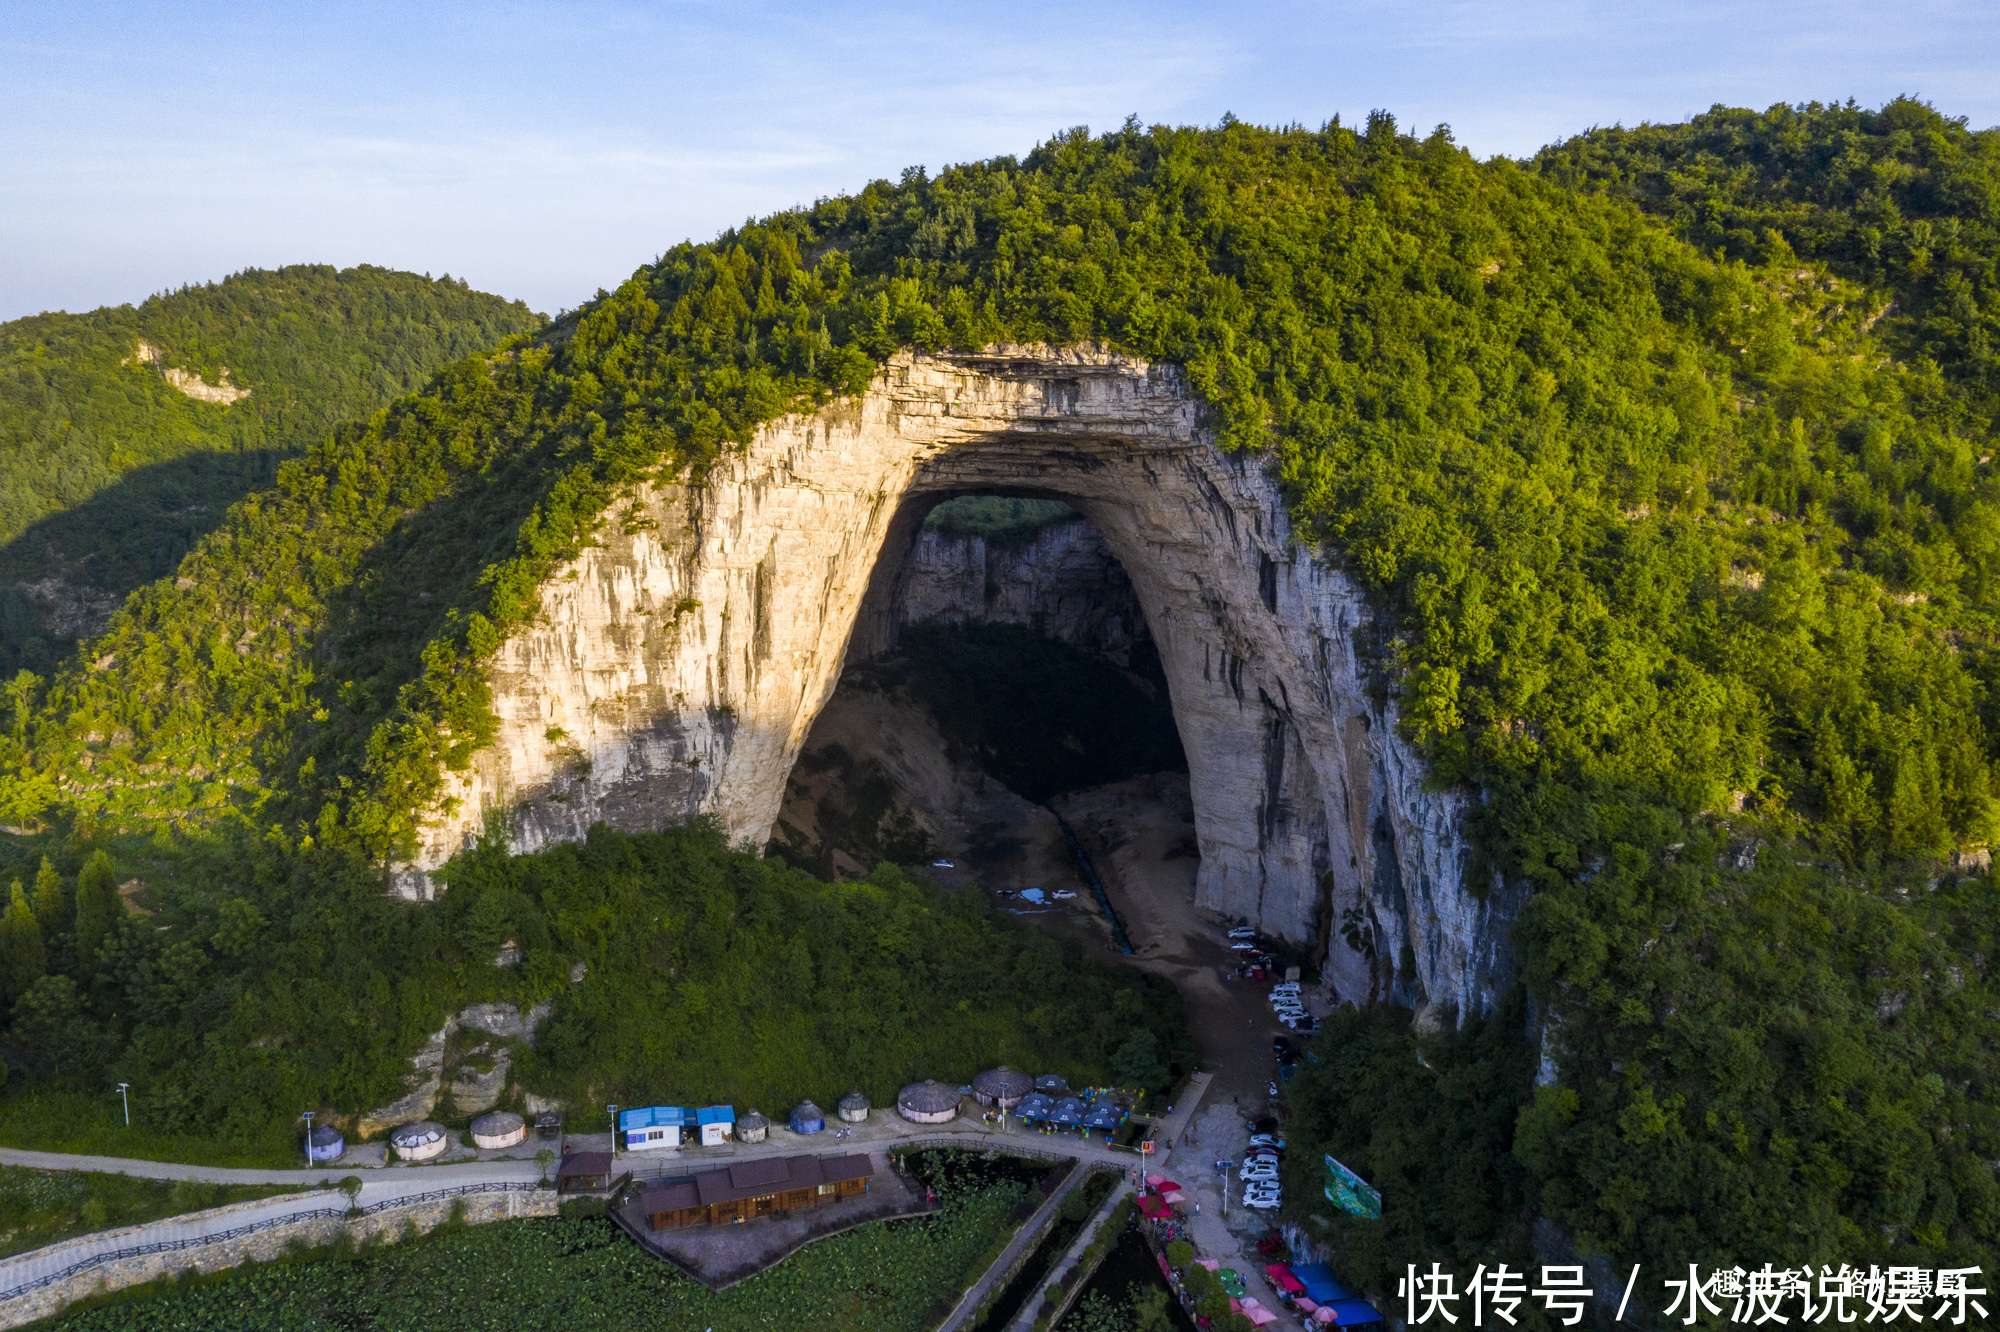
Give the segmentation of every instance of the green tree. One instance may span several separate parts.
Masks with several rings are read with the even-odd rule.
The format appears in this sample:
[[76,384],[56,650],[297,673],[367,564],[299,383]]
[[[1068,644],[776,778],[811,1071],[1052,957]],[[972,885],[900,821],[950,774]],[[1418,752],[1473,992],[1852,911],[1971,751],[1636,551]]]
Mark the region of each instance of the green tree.
[[106,852],[100,850],[93,853],[78,875],[76,883],[75,934],[79,964],[87,969],[94,968],[97,955],[122,914],[116,867]]
[[45,939],[51,937],[71,921],[62,877],[48,858],[43,856],[34,883],[33,908]]
[[0,1002],[11,1004],[30,989],[45,974],[47,958],[40,926],[20,880],[11,883],[11,899],[0,919],[0,988]]
[[14,1005],[12,1036],[26,1048],[45,1057],[58,1076],[87,1062],[97,1047],[96,1031],[73,980],[65,975],[42,976]]
[[1111,1056],[1112,1071],[1120,1086],[1143,1088],[1151,1092],[1164,1089],[1171,1074],[1161,1059],[1158,1037],[1149,1028],[1140,1028],[1133,1031]]

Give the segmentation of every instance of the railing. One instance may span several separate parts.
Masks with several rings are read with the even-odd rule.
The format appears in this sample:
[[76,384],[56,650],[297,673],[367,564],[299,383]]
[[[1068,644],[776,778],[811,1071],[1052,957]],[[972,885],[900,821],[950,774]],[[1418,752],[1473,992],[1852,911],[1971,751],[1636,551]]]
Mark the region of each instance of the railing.
[[495,1181],[429,1191],[424,1193],[397,1197],[365,1208],[321,1207],[294,1211],[211,1234],[125,1247],[100,1253],[23,1284],[0,1291],[0,1301],[16,1298],[102,1265],[132,1257],[196,1249],[309,1220],[363,1216],[444,1199],[484,1193],[536,1190],[540,1185],[503,1181]]

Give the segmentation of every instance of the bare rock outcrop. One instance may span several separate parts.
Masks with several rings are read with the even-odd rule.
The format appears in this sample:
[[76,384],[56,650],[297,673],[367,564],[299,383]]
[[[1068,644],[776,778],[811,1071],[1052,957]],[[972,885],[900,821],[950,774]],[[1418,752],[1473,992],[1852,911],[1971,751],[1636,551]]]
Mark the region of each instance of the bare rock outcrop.
[[1341,996],[1470,1010],[1488,1006],[1512,972],[1505,942],[1513,900],[1502,890],[1477,895],[1466,882],[1465,794],[1431,790],[1365,651],[1371,612],[1349,576],[1295,541],[1280,493],[1255,456],[1218,451],[1177,369],[1086,349],[1004,348],[985,355],[899,355],[862,397],[770,423],[697,488],[650,484],[619,503],[597,542],[544,585],[541,618],[505,643],[490,666],[500,733],[449,792],[459,802],[425,829],[418,858],[398,876],[402,892],[428,894],[427,875],[499,815],[521,851],[581,837],[594,821],[640,830],[705,813],[719,818],[734,839],[760,847],[769,839],[795,757],[850,653],[870,657],[894,640],[897,592],[930,507],[958,493],[997,493],[1064,499],[1088,519],[1129,579],[1163,664],[1189,765],[1200,850],[1199,902],[1326,951],[1329,975]]

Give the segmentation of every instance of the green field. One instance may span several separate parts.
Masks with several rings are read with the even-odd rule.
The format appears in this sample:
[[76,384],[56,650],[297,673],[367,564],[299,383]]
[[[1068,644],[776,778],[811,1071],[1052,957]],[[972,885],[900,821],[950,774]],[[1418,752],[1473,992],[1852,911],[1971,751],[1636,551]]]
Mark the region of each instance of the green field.
[[124,1175],[81,1171],[53,1171],[0,1166],[0,1258],[99,1230],[134,1225],[178,1215],[299,1190],[292,1186],[231,1186],[204,1182],[139,1179]]
[[268,1265],[183,1284],[167,1283],[119,1296],[62,1321],[65,1328],[152,1332],[170,1329],[422,1329],[439,1332],[480,1329],[711,1329],[716,1332],[794,1325],[825,1331],[918,1332],[978,1275],[1015,1224],[1014,1213],[1032,1194],[1029,1184],[966,1158],[931,1152],[944,1186],[945,1207],[931,1217],[871,1225],[815,1243],[768,1271],[716,1294],[646,1254],[605,1220],[536,1219],[442,1230],[420,1240]]

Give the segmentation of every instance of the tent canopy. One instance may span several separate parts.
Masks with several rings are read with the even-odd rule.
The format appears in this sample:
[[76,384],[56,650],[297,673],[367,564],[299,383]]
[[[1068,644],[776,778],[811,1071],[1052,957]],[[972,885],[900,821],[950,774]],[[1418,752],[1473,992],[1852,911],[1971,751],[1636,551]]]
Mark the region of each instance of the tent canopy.
[[1048,1117],[1055,1107],[1055,1101],[1050,1097],[1038,1092],[1025,1096],[1014,1109],[1014,1114],[1023,1119],[1043,1119]]
[[1305,1289],[1304,1284],[1295,1277],[1287,1266],[1279,1263],[1265,1267],[1265,1273],[1280,1290],[1294,1294],[1302,1293]]
[[1331,1307],[1340,1326],[1361,1326],[1366,1324],[1383,1322],[1382,1317],[1372,1306],[1363,1300],[1350,1298],[1335,1302]]
[[1164,1202],[1157,1198],[1149,1196],[1140,1197],[1138,1205],[1142,1215],[1150,1219],[1156,1219],[1169,1214],[1169,1209]]
[[1291,1273],[1303,1285],[1305,1293],[1322,1305],[1355,1298],[1341,1286],[1324,1264],[1292,1265]]

